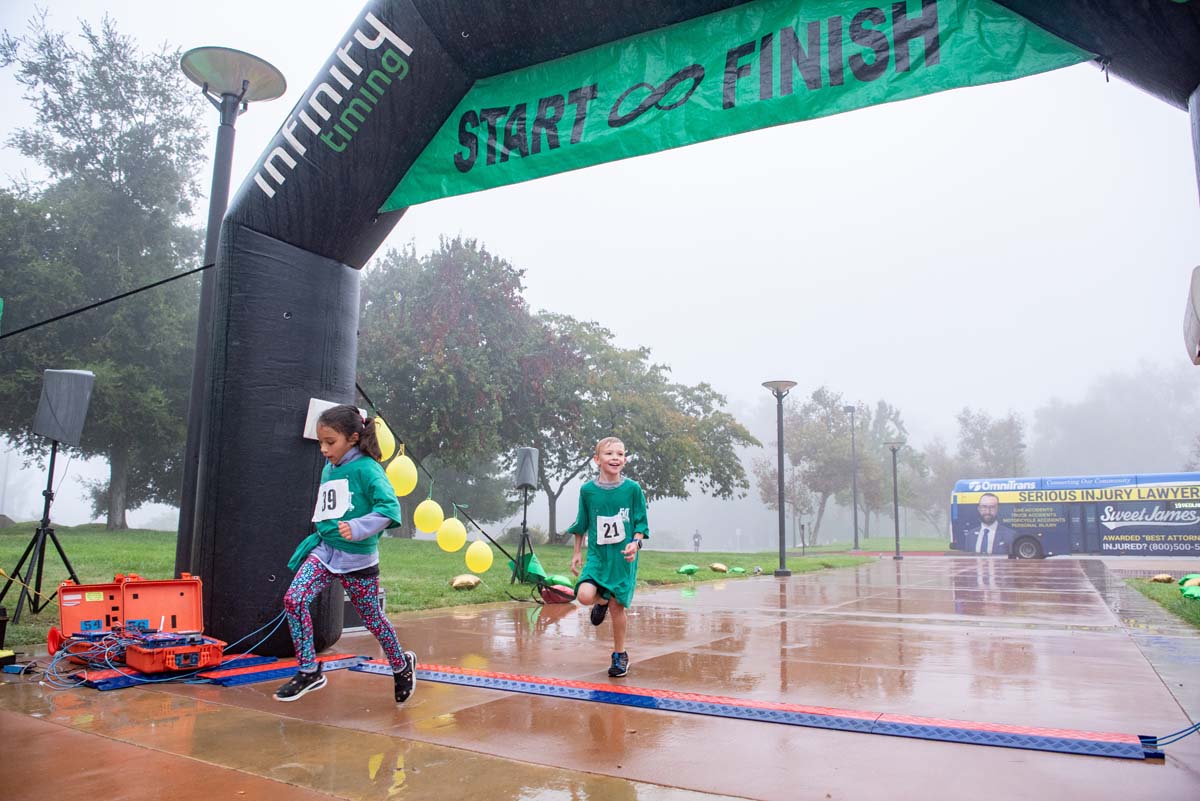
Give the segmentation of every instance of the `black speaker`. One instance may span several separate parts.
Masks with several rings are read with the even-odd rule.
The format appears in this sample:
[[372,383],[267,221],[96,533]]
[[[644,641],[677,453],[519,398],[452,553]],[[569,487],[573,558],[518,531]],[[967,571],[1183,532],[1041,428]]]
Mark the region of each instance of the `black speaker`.
[[57,442],[77,446],[81,438],[94,381],[94,373],[82,370],[45,370],[41,395],[33,426],[35,433]]
[[526,447],[517,449],[515,480],[515,485],[517,489],[536,490],[538,486],[538,449]]

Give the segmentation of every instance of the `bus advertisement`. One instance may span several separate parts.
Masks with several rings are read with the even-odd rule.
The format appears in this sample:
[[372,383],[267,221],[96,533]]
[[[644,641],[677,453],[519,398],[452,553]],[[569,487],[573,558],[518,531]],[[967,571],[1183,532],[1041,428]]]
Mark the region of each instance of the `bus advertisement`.
[[950,511],[952,538],[950,549],[968,554],[1006,555],[1010,558],[1030,559],[1076,554],[1200,557],[1200,473],[1165,474],[967,479],[957,481],[951,496]]

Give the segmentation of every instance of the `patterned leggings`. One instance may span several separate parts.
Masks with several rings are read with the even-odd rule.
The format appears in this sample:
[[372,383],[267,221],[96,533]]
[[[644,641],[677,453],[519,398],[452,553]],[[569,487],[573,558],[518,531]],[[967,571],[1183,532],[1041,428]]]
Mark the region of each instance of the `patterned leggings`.
[[378,577],[358,578],[332,573],[314,556],[310,555],[298,570],[284,598],[284,605],[300,671],[312,672],[317,669],[312,620],[308,605],[338,578],[341,582],[365,626],[380,643],[393,671],[401,671],[405,666],[405,658],[393,626],[380,611],[378,601]]

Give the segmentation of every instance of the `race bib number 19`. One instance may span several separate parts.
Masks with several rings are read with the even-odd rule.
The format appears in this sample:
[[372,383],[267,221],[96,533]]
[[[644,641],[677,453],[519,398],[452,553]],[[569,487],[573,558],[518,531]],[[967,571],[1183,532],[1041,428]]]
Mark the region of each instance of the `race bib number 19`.
[[340,519],[350,509],[351,496],[348,479],[337,479],[322,483],[320,487],[312,521],[315,522]]
[[619,515],[612,516],[597,516],[597,545],[608,545],[624,542],[626,537],[623,518]]

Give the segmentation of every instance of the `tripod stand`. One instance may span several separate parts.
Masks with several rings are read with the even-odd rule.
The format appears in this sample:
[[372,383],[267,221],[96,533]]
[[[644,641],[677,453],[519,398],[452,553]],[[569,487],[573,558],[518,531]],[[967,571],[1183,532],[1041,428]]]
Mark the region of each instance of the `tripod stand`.
[[528,532],[527,524],[528,488],[523,486],[523,507],[522,530],[514,563],[514,567],[510,583],[524,583],[527,578],[527,565],[526,553],[531,559],[534,555],[534,550]]
[[[46,541],[47,537],[51,540],[68,571],[69,577],[78,584],[79,579],[62,546],[50,525],[50,509],[54,495],[52,487],[55,463],[59,442],[52,440],[47,486],[43,493],[44,507],[40,525],[23,553],[0,594],[0,602],[5,597],[14,581],[20,581],[21,587],[12,622],[19,623],[22,608],[28,598],[31,613],[36,614],[46,607],[56,594],[58,590],[43,599],[41,595]],[[24,577],[20,571],[28,558],[29,562]],[[36,567],[36,579],[31,588],[30,581],[34,576]]]

